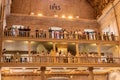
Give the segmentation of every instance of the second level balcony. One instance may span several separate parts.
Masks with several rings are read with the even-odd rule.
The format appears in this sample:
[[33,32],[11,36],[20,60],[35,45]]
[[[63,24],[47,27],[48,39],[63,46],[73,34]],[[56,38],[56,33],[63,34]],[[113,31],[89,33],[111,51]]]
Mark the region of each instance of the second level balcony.
[[83,42],[88,43],[100,43],[101,41],[104,42],[110,43],[114,42],[118,42],[119,41],[119,37],[114,35],[107,35],[103,34],[103,35],[96,33],[81,33],[83,34],[76,33],[72,33],[72,34],[68,32],[61,32],[63,33],[56,31],[57,32],[53,31],[55,32],[43,31],[42,32],[36,31],[19,31],[17,32],[9,30],[8,31],[4,31],[4,39],[7,39],[5,40],[9,39],[18,40],[16,39],[21,40],[27,40],[42,41],[56,41],[60,42],[58,41],[74,42],[85,43]]

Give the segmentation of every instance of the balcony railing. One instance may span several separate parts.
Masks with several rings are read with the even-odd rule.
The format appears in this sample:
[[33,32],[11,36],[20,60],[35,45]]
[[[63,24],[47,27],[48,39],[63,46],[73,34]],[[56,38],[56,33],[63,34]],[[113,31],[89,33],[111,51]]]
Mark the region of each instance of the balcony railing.
[[59,56],[40,56],[36,55],[38,56],[15,56],[17,57],[13,56],[2,56],[1,58],[1,62],[4,63],[47,63],[51,64],[49,63],[54,64],[58,63],[63,64],[61,63],[68,64],[107,64],[111,63],[115,64],[113,63],[120,64],[120,57],[80,57],[72,56],[74,57]]
[[42,32],[30,31],[21,31],[17,32],[9,31],[4,31],[4,37],[19,37],[34,38],[39,38],[44,39],[42,38],[53,39],[68,39],[83,40],[96,40],[111,41],[119,41],[119,40],[118,36],[104,35],[100,35],[88,34],[90,35],[86,34],[80,34],[82,35],[77,34],[73,33],[75,34],[65,33],[53,33],[55,34],[51,33],[50,33],[46,31]]

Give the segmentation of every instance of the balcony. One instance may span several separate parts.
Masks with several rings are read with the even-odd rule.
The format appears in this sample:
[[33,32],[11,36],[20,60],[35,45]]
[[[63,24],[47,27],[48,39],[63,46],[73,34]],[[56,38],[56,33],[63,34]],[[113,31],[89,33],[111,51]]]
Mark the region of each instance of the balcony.
[[17,33],[17,34],[12,31],[4,31],[4,38],[2,39],[7,40],[23,40],[27,41],[25,40],[30,41],[47,41],[45,42],[49,41],[62,42],[70,42],[85,43],[107,43],[118,44],[119,38],[118,36],[113,36],[109,35],[107,36],[103,35],[99,35],[89,34],[90,35],[86,34],[82,34],[82,35],[77,34],[73,33],[75,34],[65,33],[56,33],[52,34],[47,31],[42,32],[30,31],[19,31],[19,33]]
[[43,56],[36,55],[32,56],[5,56],[1,57],[1,61],[0,65],[3,67],[38,67],[42,66],[53,67],[119,67],[120,65],[120,58],[118,57],[84,57],[80,56],[82,57],[72,56],[68,57],[64,56]]

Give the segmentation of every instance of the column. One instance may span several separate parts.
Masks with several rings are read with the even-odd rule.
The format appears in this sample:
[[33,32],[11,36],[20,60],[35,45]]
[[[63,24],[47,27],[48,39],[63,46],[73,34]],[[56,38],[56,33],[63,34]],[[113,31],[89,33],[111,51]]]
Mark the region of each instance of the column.
[[49,39],[49,35],[50,35],[48,30],[46,28],[46,38]]
[[53,58],[54,63],[56,63],[56,44],[57,43],[53,42],[53,55],[52,60]]
[[28,50],[29,60],[30,63],[31,59],[30,61],[31,57],[30,59],[31,55],[31,41],[28,41]]
[[88,67],[89,74],[88,78],[90,79],[87,80],[94,80],[93,68],[94,67]]
[[[2,51],[2,34],[0,34],[0,61],[1,63]],[[0,32],[2,33],[3,32],[2,29],[2,22],[0,22]]]
[[98,42],[97,47],[98,56],[95,60],[95,62],[99,63],[100,61],[101,63],[101,49],[100,51],[101,44],[99,43]]
[[76,56],[79,56],[79,45],[80,44],[76,43]]
[[42,67],[40,68],[41,72],[41,76],[40,74],[41,77],[41,80],[46,80],[45,73],[46,67]]
[[57,43],[53,42],[53,51],[56,52],[56,44]]
[[0,38],[0,61],[1,63],[2,50],[2,45],[3,39],[2,41],[3,35],[3,27],[4,23],[3,25],[4,21],[4,19],[5,13],[4,15],[5,8],[4,4],[5,6],[5,0],[2,0],[1,3],[0,7],[2,7],[1,12],[2,10],[0,17],[1,15],[0,24],[0,33],[1,31]]
[[97,45],[98,56],[101,57],[101,49],[100,51],[101,44],[99,42]]
[[79,44],[77,43],[75,44],[76,48],[76,55],[77,59],[76,57],[75,62],[77,61],[78,64],[80,61],[80,60],[79,56],[80,58],[79,53]]

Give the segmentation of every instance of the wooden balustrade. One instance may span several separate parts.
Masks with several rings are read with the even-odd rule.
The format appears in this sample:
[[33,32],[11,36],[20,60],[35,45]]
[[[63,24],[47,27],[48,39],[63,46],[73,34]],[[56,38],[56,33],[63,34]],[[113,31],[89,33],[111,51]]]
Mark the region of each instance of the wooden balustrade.
[[11,56],[4,56],[1,58],[1,62],[4,63],[54,63],[54,64],[58,63],[71,64],[71,63],[74,64],[87,64],[85,63],[90,64],[108,64],[110,63],[115,64],[113,63],[117,64],[120,64],[120,57],[103,57],[105,58],[101,57],[79,57],[71,56],[73,57],[58,56],[21,56],[17,57]]
[[89,36],[86,34],[80,35],[80,36],[77,34],[72,34],[72,37],[71,34],[67,34],[69,33],[65,34],[63,32],[62,36],[59,32],[58,36],[57,34],[54,34],[53,38],[52,35],[53,34],[46,34],[50,32],[39,33],[41,32],[29,31],[20,31],[17,33],[16,33],[12,31],[4,31],[4,37],[25,37],[29,38],[27,37],[34,38],[42,38],[57,39],[70,39],[85,40],[96,40],[111,41],[119,41],[119,37],[117,36],[112,36],[108,35],[110,36],[106,36],[104,37],[103,35],[97,36],[89,35]]

